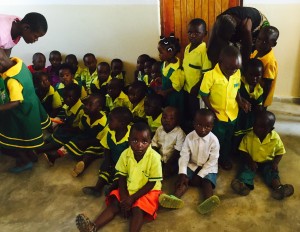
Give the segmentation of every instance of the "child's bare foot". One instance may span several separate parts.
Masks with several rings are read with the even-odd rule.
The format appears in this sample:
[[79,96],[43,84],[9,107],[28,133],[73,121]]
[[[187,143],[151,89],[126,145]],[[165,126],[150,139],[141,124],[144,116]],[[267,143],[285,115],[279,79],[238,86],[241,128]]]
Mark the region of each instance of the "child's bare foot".
[[90,195],[96,197],[100,197],[101,195],[101,190],[98,189],[94,186],[90,186],[82,188],[83,193],[87,195]]
[[76,216],[76,225],[79,231],[82,232],[96,232],[97,230],[95,224],[90,221],[88,217],[87,218],[84,214],[80,214]]
[[85,163],[83,161],[79,161],[75,166],[72,172],[71,173],[72,176],[75,177],[80,176],[78,175],[82,174],[85,169]]

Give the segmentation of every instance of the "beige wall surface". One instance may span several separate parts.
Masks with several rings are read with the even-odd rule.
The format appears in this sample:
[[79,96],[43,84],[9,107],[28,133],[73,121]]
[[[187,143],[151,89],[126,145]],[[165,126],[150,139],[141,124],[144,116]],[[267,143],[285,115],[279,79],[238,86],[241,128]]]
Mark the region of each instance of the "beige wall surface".
[[53,5],[49,4],[45,5],[36,5],[32,4],[28,5],[12,5],[6,4],[1,6],[1,13],[15,15],[22,17],[29,12],[38,12],[43,14],[47,19],[49,28],[47,34],[34,44],[27,44],[22,40],[13,49],[11,55],[21,57],[28,66],[32,61],[32,55],[36,52],[41,52],[48,58],[50,51],[57,50],[63,54],[63,59],[67,54],[74,53],[82,64],[83,55],[90,52],[95,54],[99,62],[102,61],[110,62],[112,58],[119,58],[123,60],[129,83],[133,77],[133,72],[135,69],[137,57],[141,54],[145,53],[158,59],[157,47],[160,31],[158,1],[153,0],[145,2],[141,1],[135,4],[122,4],[122,1],[111,1],[104,4],[72,5]]
[[[268,19],[271,25],[275,26],[279,29],[280,33],[277,45],[274,49],[278,64],[278,79],[276,84],[275,95],[276,97],[285,98],[300,98],[300,20],[299,16],[300,8],[300,1],[279,1],[276,2],[282,2],[277,4],[271,3],[265,4],[259,3],[251,4],[251,0],[244,0],[244,6],[251,6],[256,8],[262,12]],[[259,1],[263,3],[267,1]]]

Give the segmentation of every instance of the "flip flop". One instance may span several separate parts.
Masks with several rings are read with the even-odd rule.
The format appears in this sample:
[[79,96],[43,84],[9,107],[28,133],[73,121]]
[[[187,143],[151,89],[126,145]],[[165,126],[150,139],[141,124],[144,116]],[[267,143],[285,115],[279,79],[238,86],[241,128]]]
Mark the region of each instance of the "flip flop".
[[85,167],[85,163],[83,161],[79,161],[75,166],[72,172],[71,171],[71,175],[74,177],[77,177],[79,175],[84,171]]
[[76,225],[80,232],[95,232],[97,231],[96,226],[95,224],[90,221],[88,217],[87,218],[84,214],[80,214],[76,216]]
[[197,211],[201,214],[206,214],[212,211],[217,208],[220,204],[220,200],[218,196],[214,195],[212,196],[197,206]]
[[184,203],[183,201],[175,196],[171,195],[169,195],[162,193],[159,197],[159,202],[161,206],[165,208],[178,209],[183,207]]

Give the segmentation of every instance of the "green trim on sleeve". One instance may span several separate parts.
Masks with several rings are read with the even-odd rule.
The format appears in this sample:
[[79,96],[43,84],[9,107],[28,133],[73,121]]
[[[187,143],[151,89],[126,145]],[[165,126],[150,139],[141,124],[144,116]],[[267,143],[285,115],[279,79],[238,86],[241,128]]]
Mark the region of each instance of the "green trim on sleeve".
[[209,94],[210,93],[205,93],[200,90],[199,89],[199,94],[202,96],[208,96]]

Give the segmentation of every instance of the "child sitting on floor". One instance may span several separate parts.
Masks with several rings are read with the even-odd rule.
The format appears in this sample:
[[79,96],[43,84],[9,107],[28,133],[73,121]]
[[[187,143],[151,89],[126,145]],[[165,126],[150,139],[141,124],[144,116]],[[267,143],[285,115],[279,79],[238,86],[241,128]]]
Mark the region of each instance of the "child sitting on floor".
[[78,65],[78,61],[76,56],[74,54],[70,54],[65,57],[65,63],[69,64],[73,69],[73,72],[71,73],[74,73],[74,79],[79,83],[81,83],[81,74],[83,70],[83,68]]
[[157,129],[157,128],[161,126],[162,110],[162,108],[163,100],[161,96],[157,94],[151,94],[145,97],[144,108],[149,127],[151,128],[152,136],[153,137]]
[[137,64],[136,69],[134,74],[135,80],[136,81],[143,81],[143,78],[145,74],[144,69],[145,62],[150,59],[150,56],[146,54],[143,54],[139,56],[137,60]]
[[90,85],[93,80],[93,79],[97,77],[97,60],[94,54],[90,53],[86,53],[83,58],[84,64],[86,66],[83,70],[81,76],[81,81],[87,93],[89,94],[91,93],[90,89]]
[[[101,195],[103,187],[116,181],[115,177],[115,166],[121,154],[124,150],[128,148],[128,140],[130,128],[130,124],[132,121],[132,115],[129,109],[125,107],[116,107],[110,112],[109,117],[109,123],[104,135],[100,142],[104,149],[104,160],[100,167],[98,180],[95,186],[91,186],[85,187],[81,190],[86,194],[98,197]],[[115,182],[112,188],[115,187],[116,182]]]
[[130,109],[134,117],[133,122],[142,121],[140,120],[145,121],[146,115],[145,116],[144,104],[145,98],[147,91],[147,87],[145,83],[140,81],[137,81],[135,82],[129,86],[128,91],[128,97],[130,101],[131,105],[130,104]]
[[199,187],[203,190],[204,201],[198,205],[197,209],[199,213],[204,214],[208,213],[214,210],[220,203],[219,197],[213,194],[213,190],[216,186],[216,182],[218,170],[219,144],[217,137],[211,132],[214,122],[214,113],[207,109],[198,109],[195,115],[193,125],[195,130],[187,135],[180,153],[179,164],[179,176],[175,188],[174,196],[172,195],[162,194],[159,199],[161,206],[168,208],[179,208],[183,206],[183,202],[180,198],[188,190],[188,185]]
[[278,134],[274,130],[274,126],[276,118],[274,114],[268,111],[264,111],[259,114],[254,123],[253,130],[244,136],[240,145],[239,149],[244,159],[244,165],[241,172],[239,173],[238,178],[232,181],[231,186],[236,193],[245,196],[249,194],[254,188],[254,179],[257,172],[261,173],[266,184],[272,188],[272,196],[274,199],[281,200],[294,194],[294,189],[292,185],[288,184],[281,185],[279,174],[278,165],[285,151],[284,146]]
[[154,136],[152,140],[152,147],[160,153],[162,162],[163,173],[163,177],[166,178],[171,176],[178,172],[178,164],[179,154],[182,148],[183,143],[186,135],[180,127],[179,124],[180,119],[179,118],[179,113],[177,108],[168,106],[163,111],[161,121],[162,125],[156,131]]
[[145,82],[145,83],[148,87],[152,79],[151,73],[152,67],[152,65],[157,61],[153,58],[151,58],[147,60],[144,65],[144,72],[145,74],[142,81]]
[[97,65],[97,74],[98,76],[94,78],[90,85],[91,93],[95,93],[100,94],[104,96],[107,94],[107,85],[110,81],[112,78],[110,75],[110,67],[108,63],[106,62],[102,62]]
[[60,81],[58,71],[59,73],[59,68],[61,64],[62,60],[62,57],[60,52],[56,50],[54,50],[50,52],[49,57],[49,61],[51,65],[47,67],[47,72],[49,75],[49,79],[52,86],[55,87],[59,81]]
[[100,214],[93,223],[83,214],[79,214],[76,218],[76,224],[78,229],[82,232],[94,232],[105,225],[115,217],[120,212],[126,219],[131,215],[130,226],[130,231],[140,231],[144,221],[144,217],[148,218],[152,220],[156,218],[156,212],[158,208],[158,198],[161,191],[162,169],[160,159],[160,155],[151,148],[151,132],[149,126],[144,123],[137,123],[132,126],[130,133],[129,140],[130,147],[123,152],[116,166],[116,169],[119,176],[119,188],[112,191],[106,200],[107,206],[101,214]]
[[32,74],[36,72],[47,72],[47,69],[45,67],[46,62],[46,58],[45,58],[44,54],[43,54],[39,52],[38,52],[34,54],[32,58],[32,65],[29,65],[28,68]]
[[112,78],[116,78],[120,80],[121,80],[121,81],[124,87],[125,81],[125,76],[126,72],[123,69],[123,63],[121,59],[116,58],[111,61],[111,76]]

